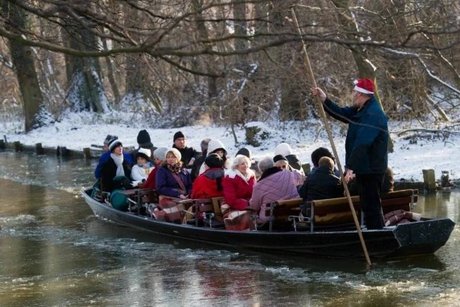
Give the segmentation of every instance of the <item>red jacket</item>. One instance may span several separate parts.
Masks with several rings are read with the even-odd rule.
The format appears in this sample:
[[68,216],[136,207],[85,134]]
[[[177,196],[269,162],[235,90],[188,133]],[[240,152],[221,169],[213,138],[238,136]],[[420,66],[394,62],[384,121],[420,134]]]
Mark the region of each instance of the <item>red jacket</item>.
[[253,187],[255,183],[255,177],[253,173],[247,181],[240,172],[236,171],[231,171],[223,178],[223,183],[224,195],[225,203],[229,205],[231,209],[238,210],[244,210],[248,207],[249,201],[252,195]]
[[143,188],[147,188],[155,190],[156,188],[156,174],[160,166],[156,166],[149,174],[146,181],[144,182],[142,186]]
[[193,184],[191,195],[192,199],[217,197],[223,196],[222,181],[221,184],[221,188],[219,191],[218,187],[217,180],[223,180],[224,172],[223,168],[212,168],[207,170],[196,178]]

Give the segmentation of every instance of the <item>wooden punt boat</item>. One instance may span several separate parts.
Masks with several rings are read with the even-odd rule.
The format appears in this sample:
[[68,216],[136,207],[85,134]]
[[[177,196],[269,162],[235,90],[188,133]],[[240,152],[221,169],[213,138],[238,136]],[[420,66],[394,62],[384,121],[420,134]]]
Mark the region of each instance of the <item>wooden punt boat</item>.
[[[293,213],[298,215],[300,199],[274,203],[271,207],[272,223],[264,229],[245,231],[232,231],[214,227],[198,226],[193,223],[180,224],[156,220],[149,215],[117,210],[108,201],[102,202],[92,197],[92,189],[82,190],[82,196],[97,218],[106,219],[121,224],[166,236],[220,246],[261,252],[332,257],[347,257],[360,258],[364,257],[357,231],[347,221],[347,215],[342,212],[337,212],[337,208],[345,208],[346,199],[340,199],[322,200],[312,204],[310,217],[304,217],[302,222],[297,219],[297,225],[286,228],[277,229],[276,222],[280,220],[284,222],[291,219]],[[361,229],[371,258],[396,257],[434,253],[446,243],[455,225],[453,221],[447,218],[422,219],[418,221],[388,227],[378,230],[371,230]],[[384,209],[407,207],[412,202],[416,201],[417,196],[414,190],[405,190],[404,194],[399,191],[389,197],[383,198]],[[323,222],[327,220],[326,207],[334,208],[335,217],[340,220],[340,224],[328,225]],[[359,209],[359,199],[353,198],[354,206]]]

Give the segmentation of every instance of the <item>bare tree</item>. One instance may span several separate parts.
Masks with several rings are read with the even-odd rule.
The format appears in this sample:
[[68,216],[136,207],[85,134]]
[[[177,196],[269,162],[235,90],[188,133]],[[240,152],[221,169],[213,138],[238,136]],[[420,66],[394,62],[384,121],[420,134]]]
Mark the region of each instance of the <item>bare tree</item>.
[[[458,54],[460,43],[459,5],[456,1],[442,0],[396,0],[366,1],[329,0],[307,1],[231,0],[221,1],[206,0],[178,1],[119,0],[90,2],[79,0],[2,0],[6,3],[13,3],[32,18],[60,29],[65,35],[56,35],[37,27],[13,30],[6,26],[10,21],[6,15],[1,18],[0,35],[20,45],[36,47],[80,59],[68,64],[69,74],[79,67],[88,67],[80,74],[97,86],[98,91],[88,91],[89,95],[80,97],[89,106],[110,88],[114,97],[118,89],[141,88],[159,103],[165,103],[164,112],[211,113],[221,120],[235,123],[225,111],[231,101],[244,108],[244,114],[237,122],[267,117],[279,110],[280,119],[304,119],[308,114],[305,102],[309,103],[308,88],[303,74],[300,38],[290,19],[290,8],[295,5],[304,39],[307,44],[319,82],[327,86],[333,95],[344,96],[348,93],[351,81],[357,77],[376,74],[384,106],[391,116],[423,116],[425,110],[433,107],[432,89],[439,88],[456,97],[459,91]],[[104,106],[95,104],[89,109],[100,110]],[[109,79],[110,86],[106,87],[103,81]],[[127,58],[133,59],[130,63],[121,61]],[[109,57],[113,61],[97,61]],[[375,73],[369,62],[378,68]],[[130,7],[129,12],[119,7]]]
[[[32,48],[18,43],[14,40],[9,41],[12,62],[17,78],[22,98],[25,121],[25,130],[28,131],[43,125],[41,116],[43,116],[45,112],[42,95],[38,81],[35,66]],[[2,15],[7,17],[10,22],[7,26],[13,31],[18,30],[24,30],[26,26],[26,18],[25,13],[16,6],[4,1],[1,1],[1,7]]]

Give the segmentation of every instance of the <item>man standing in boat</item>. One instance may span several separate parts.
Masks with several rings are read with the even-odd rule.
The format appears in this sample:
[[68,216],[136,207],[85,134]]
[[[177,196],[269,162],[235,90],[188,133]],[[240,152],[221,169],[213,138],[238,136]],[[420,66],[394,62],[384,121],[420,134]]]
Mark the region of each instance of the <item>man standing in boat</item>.
[[348,124],[348,128],[345,146],[346,151],[345,168],[345,181],[347,182],[356,177],[356,181],[360,198],[360,202],[364,215],[364,219],[367,229],[378,229],[383,228],[384,224],[380,195],[384,173],[387,168],[388,124],[387,117],[379,103],[374,96],[374,84],[372,80],[368,79],[360,79],[355,82],[353,90],[353,105],[350,107],[340,107],[329,99],[323,90],[316,88],[312,89],[312,94],[321,98],[325,111],[334,118]]

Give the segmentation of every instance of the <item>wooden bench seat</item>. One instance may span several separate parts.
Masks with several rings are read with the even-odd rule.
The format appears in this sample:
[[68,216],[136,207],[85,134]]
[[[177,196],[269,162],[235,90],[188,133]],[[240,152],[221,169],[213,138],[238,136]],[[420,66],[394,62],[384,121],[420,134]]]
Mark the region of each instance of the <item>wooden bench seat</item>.
[[[342,197],[340,198],[317,200],[311,202],[312,214],[314,217],[314,221],[316,225],[326,224],[338,224],[353,223],[353,219],[348,202],[347,197]],[[391,192],[382,195],[382,207],[384,214],[399,209],[410,211],[411,209],[411,205],[417,201],[418,197],[418,190],[407,189],[409,190],[403,190]],[[361,215],[361,208],[359,198],[359,196],[353,196],[352,199],[353,205],[359,219]]]
[[[353,223],[353,219],[348,202],[348,197],[342,197],[338,198],[326,199],[312,201],[306,204],[310,207],[308,216],[300,216],[300,219],[295,217],[299,215],[301,206],[305,204],[301,198],[277,201],[267,206],[267,213],[270,217],[270,224],[269,228],[270,232],[274,228],[278,229],[280,226],[284,226],[288,223],[292,223],[293,220],[297,220],[297,223],[308,223],[312,232],[315,227],[341,225]],[[415,203],[418,199],[418,190],[408,189],[385,193],[382,197],[382,207],[384,214],[399,209],[411,211],[411,205]],[[361,209],[358,196],[351,197],[356,212],[359,219],[361,218]]]

